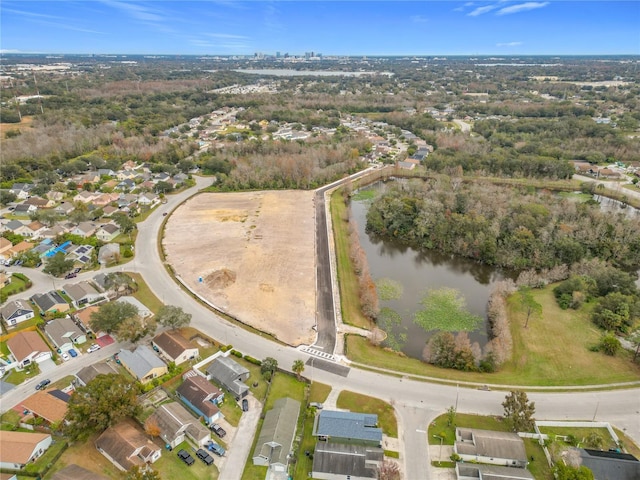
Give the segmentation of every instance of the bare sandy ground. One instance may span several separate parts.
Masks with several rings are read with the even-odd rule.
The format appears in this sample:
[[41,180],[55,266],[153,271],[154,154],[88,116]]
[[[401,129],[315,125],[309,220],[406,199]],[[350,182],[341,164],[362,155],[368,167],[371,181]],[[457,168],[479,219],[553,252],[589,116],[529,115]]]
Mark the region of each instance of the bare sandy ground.
[[315,228],[313,192],[295,191],[267,191],[263,192],[206,193],[194,197],[178,208],[167,221],[163,242],[166,258],[180,277],[192,288],[219,308],[249,325],[271,334],[289,345],[312,344],[315,337],[312,327],[315,323],[316,298],[315,251]]

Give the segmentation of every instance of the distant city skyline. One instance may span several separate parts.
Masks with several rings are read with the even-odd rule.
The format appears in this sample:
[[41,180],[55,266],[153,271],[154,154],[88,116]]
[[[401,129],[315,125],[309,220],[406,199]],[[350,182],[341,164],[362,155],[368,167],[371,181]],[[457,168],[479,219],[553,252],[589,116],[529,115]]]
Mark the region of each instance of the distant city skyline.
[[321,52],[324,56],[337,55],[592,55],[623,54],[640,55],[640,1],[515,1],[505,0],[483,1],[413,1],[403,2],[354,0],[349,2],[335,1],[258,1],[238,2],[226,0],[174,1],[170,0],[136,1],[127,0],[47,1],[3,0],[0,6],[0,53],[82,54],[118,54],[251,55],[255,53],[303,55],[307,52]]

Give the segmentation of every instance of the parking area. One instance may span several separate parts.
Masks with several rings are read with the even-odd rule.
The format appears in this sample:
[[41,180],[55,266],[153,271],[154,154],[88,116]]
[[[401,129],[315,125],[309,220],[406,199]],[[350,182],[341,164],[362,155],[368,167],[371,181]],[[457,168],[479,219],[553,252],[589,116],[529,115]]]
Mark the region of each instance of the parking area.
[[[250,451],[262,409],[262,404],[256,399],[250,395],[247,398],[249,405],[249,410],[243,413],[237,428],[234,428],[233,437],[230,429],[225,437],[225,442],[233,447],[228,450],[226,455],[219,463],[220,473],[219,480],[240,480],[243,472],[245,463],[251,452]],[[227,426],[232,427],[225,421],[219,423],[226,429]]]

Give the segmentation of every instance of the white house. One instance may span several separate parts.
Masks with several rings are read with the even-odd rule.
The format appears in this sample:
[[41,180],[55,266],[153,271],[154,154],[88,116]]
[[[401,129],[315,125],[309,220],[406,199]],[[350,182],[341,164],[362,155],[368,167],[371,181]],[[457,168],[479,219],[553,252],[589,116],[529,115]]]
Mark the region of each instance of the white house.
[[0,312],[8,328],[14,327],[18,324],[34,317],[34,311],[30,304],[25,300],[15,300],[9,302],[2,308]]
[[50,434],[25,432],[16,432],[7,430],[2,432],[0,436],[0,468],[4,469],[19,470],[23,468],[29,463],[34,461],[46,451],[52,443],[52,438]]

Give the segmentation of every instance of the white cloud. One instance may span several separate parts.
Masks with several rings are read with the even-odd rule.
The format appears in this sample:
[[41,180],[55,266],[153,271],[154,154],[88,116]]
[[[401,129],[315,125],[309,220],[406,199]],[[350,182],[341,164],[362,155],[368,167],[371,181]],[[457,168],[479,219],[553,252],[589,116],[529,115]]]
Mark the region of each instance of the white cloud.
[[489,12],[499,7],[499,5],[495,4],[491,5],[488,5],[476,8],[467,14],[469,16],[478,16]]
[[415,23],[424,23],[428,22],[428,17],[421,15],[414,15],[410,17],[412,22]]
[[497,43],[496,46],[499,47],[513,47],[522,45],[522,42],[518,41],[513,41],[515,42]]
[[517,13],[531,10],[546,7],[550,2],[526,2],[521,4],[513,5],[500,9],[495,15],[505,15]]
[[241,35],[230,34],[220,33],[205,33],[205,35],[211,37],[215,38],[232,39],[248,39],[249,37]]

